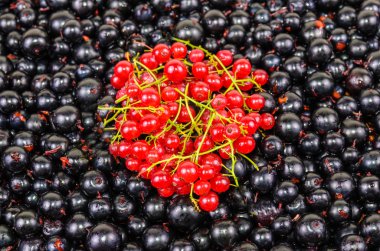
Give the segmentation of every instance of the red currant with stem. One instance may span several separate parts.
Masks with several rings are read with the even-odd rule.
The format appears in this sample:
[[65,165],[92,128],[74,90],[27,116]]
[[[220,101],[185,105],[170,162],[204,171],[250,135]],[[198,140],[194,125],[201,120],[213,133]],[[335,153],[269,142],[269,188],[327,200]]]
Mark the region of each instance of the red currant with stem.
[[158,188],[160,189],[165,188],[172,186],[172,179],[171,175],[167,172],[163,171],[157,171],[153,173],[151,177],[151,183],[153,187]]
[[168,46],[164,44],[157,44],[153,49],[152,53],[153,53],[154,56],[159,64],[167,62],[170,58],[170,54],[171,54],[170,50]]
[[[214,141],[208,136],[204,136],[202,135],[197,137],[194,142],[194,148],[198,150],[198,148],[200,153],[205,152],[212,149],[214,146]],[[203,144],[202,142],[203,139]]]
[[178,173],[177,172],[173,174],[172,179],[172,183],[174,187],[181,187],[186,185],[187,183],[181,178],[180,177]]
[[262,114],[261,115],[261,120],[260,127],[265,130],[269,130],[273,128],[275,124],[275,119],[273,115],[269,113],[264,113]]
[[245,78],[251,73],[252,67],[250,62],[246,59],[239,59],[235,61],[233,65],[233,72],[236,77],[236,78],[241,79]]
[[211,189],[211,185],[210,182],[202,180],[199,180],[195,182],[194,187],[194,193],[199,196],[205,195],[209,193]]
[[165,76],[171,81],[176,82],[180,82],[184,80],[187,76],[187,70],[186,65],[182,62],[176,59],[172,59],[165,64],[164,71]]
[[186,141],[182,140],[179,148],[182,151],[184,149],[183,153],[186,155],[188,155],[194,152],[194,142],[190,139],[189,139]]
[[233,72],[231,71],[230,70],[228,75],[226,72],[222,74],[221,78],[221,82],[224,88],[228,89],[232,84],[233,82],[230,76],[233,76]]
[[233,60],[233,55],[231,51],[227,50],[221,50],[216,53],[216,57],[220,60],[222,64],[226,67],[232,64]]
[[[185,105],[182,105],[177,121],[181,123],[187,123],[191,121],[191,117],[194,118],[195,118],[196,113],[193,107],[189,106],[188,108],[184,106]],[[190,114],[188,110],[188,109],[190,110]]]
[[227,138],[231,140],[234,140],[241,136],[241,134],[239,126],[235,123],[231,123],[227,125],[226,125],[224,130],[224,134],[226,137]]
[[205,56],[203,51],[199,49],[192,49],[194,50],[190,51],[189,56],[189,60],[194,63],[200,62],[203,61],[204,57]]
[[139,61],[149,69],[152,70],[157,68],[159,64],[158,63],[156,59],[152,53],[148,52],[143,54],[142,54],[139,60]]
[[186,195],[190,194],[191,190],[191,186],[190,184],[186,184],[186,185],[179,187],[178,186],[176,191],[178,195]]
[[230,159],[232,154],[233,154],[232,150],[230,145],[226,145],[228,146],[223,147],[218,150],[218,152],[221,158],[226,159]]
[[242,126],[245,131],[245,133],[249,135],[253,135],[257,130],[259,126],[259,125],[253,117],[249,116],[243,116],[245,117],[241,118],[239,122],[240,122]]
[[161,96],[162,100],[168,102],[172,101],[176,101],[179,97],[179,93],[175,90],[176,89],[170,86],[166,86],[161,92]]
[[126,88],[126,95],[131,98],[137,97],[141,94],[141,90],[140,89],[136,84],[132,83],[128,85],[128,88]]
[[232,90],[226,93],[227,102],[227,106],[230,108],[238,108],[242,107],[244,103],[244,99],[242,95],[236,90]]
[[160,123],[158,117],[152,114],[147,114],[141,118],[139,127],[141,131],[141,133],[148,134],[158,129],[160,125]]
[[179,42],[175,42],[171,47],[171,49],[172,57],[176,59],[182,59],[186,57],[187,55],[187,48],[185,44]]
[[179,107],[179,104],[176,102],[168,102],[166,105],[168,106],[169,114],[170,112],[170,117],[175,117],[177,115]]
[[235,119],[233,120],[238,120],[238,121],[246,115],[243,109],[241,108],[231,108],[233,109],[229,109],[229,117]]
[[180,178],[187,183],[193,183],[199,176],[198,171],[198,167],[193,163],[189,161],[184,161],[179,164],[177,171],[179,178]]
[[128,80],[133,72],[134,68],[132,64],[129,62],[125,60],[124,60],[117,63],[114,68],[114,75],[119,77],[121,79],[125,81]]
[[150,164],[148,163],[142,163],[140,166],[138,172],[139,170],[139,176],[143,178],[144,179],[150,180],[152,177],[153,173],[154,173],[158,170],[152,169],[150,169]]
[[252,89],[254,85],[252,82],[248,81],[245,82],[238,85],[239,89],[243,91],[248,91]]
[[230,181],[228,177],[222,175],[218,175],[215,177],[210,181],[212,190],[218,193],[222,193],[228,190],[230,185]]
[[251,136],[242,136],[235,140],[233,144],[236,151],[243,154],[248,154],[250,153],[255,149],[256,143],[253,137]]
[[138,138],[141,134],[141,132],[138,125],[135,121],[130,120],[125,122],[124,122],[121,128],[120,132],[122,136],[125,140],[130,140]]
[[210,87],[206,83],[199,81],[194,83],[193,83],[190,88],[190,92],[192,97],[197,101],[201,102],[207,100],[209,96],[210,92]]
[[153,148],[148,152],[146,159],[147,162],[152,164],[158,162],[160,159],[160,155],[158,150]]
[[217,154],[213,153],[209,153],[209,154],[202,156],[200,163],[203,165],[210,165],[214,167],[216,171],[216,172],[220,172],[222,167],[222,159]]
[[265,99],[262,95],[256,94],[252,94],[251,96],[246,99],[246,102],[247,106],[253,110],[257,110],[258,111],[264,107],[265,103]]
[[192,69],[192,73],[195,78],[202,80],[208,75],[208,68],[206,64],[202,62],[197,62],[193,64]]
[[201,196],[199,199],[199,207],[203,210],[209,212],[216,210],[219,204],[219,198],[217,194],[213,192],[210,192],[209,194]]
[[160,104],[161,100],[158,91],[153,88],[150,87],[143,90],[140,95],[140,99],[143,105],[148,106],[154,107],[158,107]]
[[252,72],[252,75],[256,83],[262,86],[266,84],[268,81],[269,77],[267,72],[261,69],[257,69]]

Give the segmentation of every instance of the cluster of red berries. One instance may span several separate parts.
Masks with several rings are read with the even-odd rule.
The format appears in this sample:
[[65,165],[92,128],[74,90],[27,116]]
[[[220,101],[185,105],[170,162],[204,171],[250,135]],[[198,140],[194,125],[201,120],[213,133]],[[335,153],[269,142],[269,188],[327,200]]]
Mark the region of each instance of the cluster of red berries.
[[[257,130],[268,130],[274,126],[274,117],[268,113],[259,113],[265,102],[264,96],[253,92],[262,91],[261,87],[269,80],[266,71],[258,69],[252,71],[252,66],[247,59],[234,60],[231,52],[223,49],[214,55],[200,47],[181,41],[171,45],[159,44],[135,59],[122,61],[115,66],[111,83],[118,90],[116,106],[106,108],[112,111],[105,123],[113,122],[117,132],[109,151],[115,156],[125,159],[125,168],[139,173],[142,178],[148,179],[162,197],[169,197],[176,193],[183,195],[188,194],[196,207],[206,211],[214,211],[219,203],[218,194],[229,190],[231,177],[238,186],[233,169],[237,154],[249,160],[248,154],[254,150],[256,144],[253,135]],[[227,169],[223,164],[222,159],[231,159],[233,164],[232,169]]]

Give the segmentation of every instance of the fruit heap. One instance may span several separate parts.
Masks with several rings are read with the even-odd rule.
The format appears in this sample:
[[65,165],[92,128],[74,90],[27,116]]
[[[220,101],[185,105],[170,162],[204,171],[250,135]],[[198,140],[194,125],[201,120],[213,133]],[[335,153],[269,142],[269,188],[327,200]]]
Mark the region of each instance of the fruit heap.
[[[220,202],[217,193],[226,192],[230,186],[230,178],[234,180],[234,186],[238,186],[238,180],[234,172],[237,155],[241,156],[254,164],[247,155],[255,149],[256,143],[253,135],[259,130],[268,130],[274,126],[274,116],[269,113],[259,113],[265,102],[264,97],[254,92],[262,91],[261,86],[267,84],[268,76],[265,71],[258,69],[252,71],[251,63],[246,59],[234,60],[232,52],[225,50],[218,51],[215,55],[200,47],[181,40],[170,45],[159,44],[132,60],[124,60],[117,63],[111,81],[112,86],[117,89],[116,106],[99,108],[111,111],[105,121],[103,126],[108,126],[112,121],[114,126],[105,128],[118,130],[109,149],[114,156],[122,158],[128,170],[138,172],[141,177],[148,179],[162,197],[169,197],[174,194],[185,195],[189,194],[194,205],[206,211],[214,211]],[[223,165],[222,159],[232,159],[232,164],[230,169]],[[194,194],[200,198],[194,198]],[[222,172],[224,168],[227,172]]]

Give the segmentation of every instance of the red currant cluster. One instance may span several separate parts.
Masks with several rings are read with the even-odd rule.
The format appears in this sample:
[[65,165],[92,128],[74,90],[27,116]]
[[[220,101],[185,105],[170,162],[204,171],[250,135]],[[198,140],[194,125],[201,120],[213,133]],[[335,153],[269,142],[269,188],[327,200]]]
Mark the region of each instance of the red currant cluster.
[[[214,55],[200,47],[192,45],[185,41],[178,41],[170,46],[159,44],[135,59],[122,61],[115,66],[111,83],[118,91],[115,107],[102,107],[111,111],[104,125],[114,122],[112,129],[118,130],[110,146],[110,152],[115,156],[125,159],[125,168],[139,173],[142,178],[148,179],[162,197],[168,197],[174,194],[188,194],[196,207],[206,211],[214,211],[219,203],[218,193],[222,193],[228,190],[230,185],[237,186],[238,182],[234,172],[234,165],[236,161],[236,155],[240,155],[254,164],[247,155],[255,149],[254,133],[258,130],[267,130],[273,128],[275,121],[270,113],[259,113],[265,102],[264,97],[254,92],[261,92],[268,79],[267,73],[259,68],[253,71],[250,62],[246,59],[234,60],[231,51],[222,50]],[[221,159],[232,159],[232,169],[224,166]],[[235,184],[230,184],[231,178]]]

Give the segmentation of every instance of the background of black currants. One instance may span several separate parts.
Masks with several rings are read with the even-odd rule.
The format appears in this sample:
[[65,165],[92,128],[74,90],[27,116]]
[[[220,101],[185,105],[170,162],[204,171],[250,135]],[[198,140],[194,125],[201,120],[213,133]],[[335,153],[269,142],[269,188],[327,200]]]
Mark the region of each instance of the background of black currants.
[[[154,0],[145,2],[134,0],[19,0],[15,1],[1,0],[0,5],[0,146],[1,160],[0,183],[0,250],[37,250],[59,251],[74,250],[234,250],[378,250],[380,245],[380,93],[380,68],[379,27],[380,1],[376,0],[209,0]],[[125,58],[126,51],[133,56],[158,43],[171,43],[171,35],[197,44],[214,53],[221,49],[231,50],[236,58],[247,57],[254,67],[265,69],[270,75],[263,112],[273,112],[276,116],[276,128],[266,136],[256,133],[255,138],[260,146],[252,157],[260,168],[258,172],[243,160],[238,161],[237,172],[241,185],[222,196],[219,208],[213,213],[196,212],[188,198],[162,199],[153,192],[147,182],[137,178],[127,171],[121,162],[112,158],[106,149],[113,132],[102,130],[102,120],[108,111],[97,110],[98,105],[113,105],[116,92],[109,84],[115,63]]]

